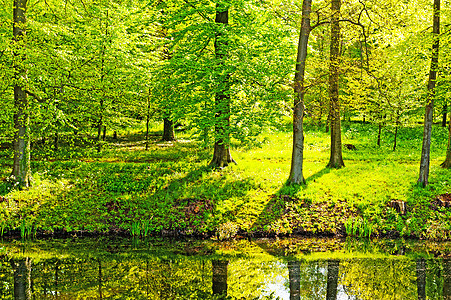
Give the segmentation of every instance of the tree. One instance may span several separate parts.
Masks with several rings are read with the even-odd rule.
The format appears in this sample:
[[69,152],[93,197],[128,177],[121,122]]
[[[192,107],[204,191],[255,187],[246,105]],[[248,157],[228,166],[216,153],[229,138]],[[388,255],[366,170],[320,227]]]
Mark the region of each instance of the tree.
[[228,33],[227,35],[229,16],[228,17],[229,10],[228,4],[216,3],[216,16],[215,21],[218,25],[218,30],[215,35],[215,41],[214,45],[217,62],[217,67],[225,71],[218,74],[218,87],[215,96],[215,140],[213,157],[210,166],[221,168],[228,166],[230,162],[236,163],[233,159],[230,152],[230,104],[231,100],[230,95],[230,74],[225,65],[226,63],[228,49]]
[[338,260],[328,260],[327,271],[327,290],[326,299],[329,300],[335,300],[337,297],[338,280],[339,274],[339,265],[340,261]]
[[341,130],[339,95],[339,85],[340,43],[340,24],[339,24],[341,0],[332,0],[331,5],[332,14],[331,21],[330,55],[329,78],[330,117],[331,141],[330,159],[327,167],[332,168],[340,168],[344,166],[342,155]]
[[289,260],[287,266],[288,266],[289,276],[289,284],[290,296],[290,300],[299,300],[300,298],[300,289],[301,291],[300,282],[300,272],[301,274],[300,267],[300,261],[298,260]]
[[11,259],[10,261],[12,269],[14,273],[14,300],[31,300],[32,293],[31,280],[31,274],[32,260],[29,258],[23,258],[25,259],[15,260]]
[[436,81],[437,77],[439,50],[440,18],[440,0],[434,0],[433,17],[433,33],[434,41],[433,39],[431,62],[428,83],[428,92],[427,96],[424,123],[422,151],[420,163],[420,169],[418,183],[425,187],[428,183],[430,160],[430,154],[431,140],[433,115]]
[[14,142],[14,158],[12,175],[14,176],[20,187],[25,188],[29,187],[31,180],[30,153],[29,102],[25,88],[27,77],[26,71],[23,65],[25,59],[23,54],[25,46],[26,20],[27,0],[14,0],[13,17],[13,32],[15,48],[15,64],[14,68],[15,72],[14,95],[14,127],[15,131]]
[[303,163],[304,141],[303,123],[304,113],[304,97],[305,93],[304,82],[305,69],[306,65],[307,48],[309,36],[311,30],[310,19],[312,0],[304,0],[302,10],[302,23],[299,37],[297,58],[296,61],[296,69],[294,83],[294,88],[295,96],[293,114],[293,145],[291,167],[289,182],[297,184],[302,184],[306,182],[303,175]]
[[228,287],[227,280],[228,275],[227,274],[228,267],[229,261],[225,260],[212,260],[212,291],[214,295],[221,295],[226,296]]

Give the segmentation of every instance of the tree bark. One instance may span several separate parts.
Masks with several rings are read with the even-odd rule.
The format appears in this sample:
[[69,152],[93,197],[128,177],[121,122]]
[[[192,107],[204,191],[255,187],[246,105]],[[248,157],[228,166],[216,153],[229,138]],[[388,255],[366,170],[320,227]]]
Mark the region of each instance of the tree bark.
[[164,123],[164,128],[162,141],[175,141],[175,135],[174,130],[173,121],[168,118],[165,118],[163,119]]
[[430,156],[431,138],[433,117],[433,113],[436,81],[437,75],[439,51],[440,16],[440,0],[434,0],[433,30],[434,40],[432,48],[432,52],[431,65],[429,74],[427,102],[425,111],[424,124],[422,151],[420,163],[420,168],[418,184],[424,186],[428,185],[428,181],[430,162]]
[[[29,119],[29,103],[26,92],[23,87],[27,77],[27,72],[21,64],[24,60],[23,54],[18,51],[13,54],[17,57],[18,64],[14,66],[15,72],[14,99],[14,127],[15,131],[14,142],[14,158],[12,174],[21,188],[29,188],[31,181],[30,152]],[[19,49],[24,47],[24,37],[26,33],[26,14],[27,0],[14,0],[13,17],[13,36],[14,43]]]
[[451,114],[449,114],[450,118],[449,116],[448,134],[448,144],[447,148],[446,157],[445,161],[441,164],[441,167],[446,168],[451,168]]
[[303,174],[303,163],[304,141],[303,123],[304,113],[304,94],[305,96],[304,80],[307,50],[308,40],[311,29],[310,24],[310,17],[312,0],[304,0],[302,10],[302,22],[298,45],[298,48],[296,64],[296,69],[294,81],[294,89],[295,95],[293,115],[293,143],[291,167],[289,179],[289,183],[304,184],[305,180]]
[[299,300],[300,298],[300,262],[296,260],[288,262],[289,280],[290,300]]
[[446,102],[443,106],[442,119],[442,127],[446,127],[447,123],[447,104]]
[[332,16],[331,21],[330,61],[329,89],[330,105],[330,118],[331,140],[331,146],[330,159],[327,167],[332,168],[340,168],[344,166],[342,155],[341,128],[339,94],[339,80],[340,32],[340,26],[339,22],[340,12],[341,0],[332,0],[331,5]]
[[[230,78],[230,74],[226,70],[224,75],[218,75],[219,79],[219,85],[218,90],[215,95],[215,140],[213,158],[209,165],[216,168],[222,168],[228,166],[231,162],[236,163],[233,159],[230,152]],[[228,25],[228,7],[223,4],[219,3],[216,6],[216,15],[215,22],[221,27],[216,34],[214,46],[215,48],[215,55],[219,66],[225,69],[225,61],[227,57],[227,45],[228,47],[227,37],[224,36],[224,32]]]
[[326,289],[327,291],[326,296],[326,300],[335,300],[337,297],[338,284],[339,268],[339,261],[337,260],[330,260],[328,261],[327,274],[327,284]]
[[228,273],[227,275],[229,261],[219,260],[213,260],[212,263],[212,291],[214,295],[221,295],[226,296],[227,294],[228,285],[227,283]]

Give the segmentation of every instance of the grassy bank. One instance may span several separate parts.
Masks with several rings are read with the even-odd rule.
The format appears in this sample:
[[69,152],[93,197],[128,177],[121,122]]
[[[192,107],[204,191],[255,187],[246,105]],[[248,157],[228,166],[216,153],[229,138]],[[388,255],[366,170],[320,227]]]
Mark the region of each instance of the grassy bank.
[[[345,168],[336,170],[325,168],[329,157],[329,137],[323,128],[306,127],[304,171],[307,186],[286,186],[291,157],[291,132],[269,132],[260,137],[260,143],[254,147],[234,145],[231,156],[239,163],[222,170],[212,170],[206,167],[211,157],[211,149],[203,149],[200,143],[189,140],[189,133],[178,132],[178,142],[164,143],[159,141],[158,131],[153,132],[149,150],[145,151],[144,134],[138,131],[120,135],[119,140],[107,142],[100,153],[88,144],[62,147],[57,153],[45,146],[37,146],[33,153],[32,167],[35,181],[32,189],[17,191],[8,180],[12,162],[10,150],[0,152],[0,177],[5,178],[0,184],[0,234],[13,230],[23,235],[59,232],[100,232],[123,233],[141,236],[164,234],[201,235],[213,235],[224,238],[236,235],[313,234],[369,236],[400,236],[434,239],[451,239],[451,209],[437,206],[436,196],[451,192],[450,171],[439,167],[444,158],[447,140],[447,129],[434,126],[430,184],[427,188],[416,187],[421,149],[422,127],[403,128],[398,131],[397,150],[393,151],[394,128],[384,128],[381,147],[376,147],[377,129],[374,125],[350,123],[343,126],[343,143],[355,145],[355,150],[344,149]],[[404,215],[387,205],[394,200],[405,201],[407,210]]]

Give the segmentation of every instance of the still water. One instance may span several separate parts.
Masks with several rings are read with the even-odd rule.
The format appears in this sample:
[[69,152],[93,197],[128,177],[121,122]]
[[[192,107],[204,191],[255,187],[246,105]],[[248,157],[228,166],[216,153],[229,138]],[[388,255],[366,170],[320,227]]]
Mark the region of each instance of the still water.
[[291,299],[451,299],[451,243],[429,243],[395,240],[368,241],[317,239],[244,240],[227,242],[190,240],[178,241],[162,239],[137,240],[99,238],[85,239],[26,241],[0,240],[0,299]]

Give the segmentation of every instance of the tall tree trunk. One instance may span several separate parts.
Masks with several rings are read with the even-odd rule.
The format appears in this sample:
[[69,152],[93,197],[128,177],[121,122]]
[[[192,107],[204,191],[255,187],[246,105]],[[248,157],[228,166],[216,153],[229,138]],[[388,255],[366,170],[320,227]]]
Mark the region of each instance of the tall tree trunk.
[[332,168],[340,168],[344,166],[342,155],[341,128],[339,96],[339,75],[340,53],[340,26],[339,22],[340,12],[341,0],[332,0],[331,5],[332,16],[331,21],[330,59],[329,91],[330,103],[330,118],[331,140],[331,146],[330,159],[327,167]]
[[[26,92],[23,87],[27,78],[27,72],[21,64],[24,60],[24,54],[19,50],[13,54],[17,57],[18,62],[14,67],[15,76],[14,97],[14,127],[15,131],[14,140],[14,157],[12,174],[15,178],[21,188],[26,188],[30,186],[31,180],[30,154],[29,117],[29,103]],[[24,37],[26,33],[26,14],[27,0],[14,0],[13,5],[13,39],[18,49],[24,48]]]
[[451,168],[451,114],[449,114],[449,118],[448,133],[448,144],[447,148],[446,157],[445,161],[441,164],[441,167],[446,168]]
[[425,186],[428,184],[428,180],[430,163],[430,156],[431,138],[433,117],[433,113],[436,81],[437,75],[439,51],[440,16],[440,0],[434,0],[433,30],[434,40],[432,48],[432,53],[431,64],[428,83],[428,91],[424,122],[424,126],[422,150],[419,175],[418,184]]
[[165,118],[163,119],[164,123],[164,128],[162,141],[175,141],[175,137],[173,121],[172,120],[168,118]]
[[308,40],[311,29],[310,24],[310,17],[312,0],[304,0],[302,10],[302,22],[298,45],[295,76],[294,81],[294,89],[295,95],[293,115],[293,143],[291,167],[289,179],[289,183],[301,184],[306,183],[303,174],[303,163],[304,141],[303,123],[304,113],[304,94],[305,96],[304,80],[307,51]]
[[227,281],[228,275],[227,273],[228,269],[228,265],[229,261],[221,260],[213,260],[212,263],[212,290],[214,295],[221,295],[226,296],[228,287]]
[[100,259],[98,259],[98,287],[99,299],[103,299],[102,290],[102,267]]
[[297,259],[293,261],[288,261],[289,280],[290,300],[299,300],[300,298],[300,263]]
[[447,123],[447,104],[446,102],[443,106],[442,119],[442,127],[446,127]]
[[16,261],[12,260],[10,261],[14,274],[14,300],[31,300],[32,293],[31,288],[31,272],[32,262],[30,258],[26,258]]
[[327,287],[326,300],[333,300],[337,299],[338,282],[339,270],[339,260],[330,260],[328,261],[327,274]]
[[[236,163],[233,159],[230,152],[230,77],[230,73],[225,70],[225,74],[217,75],[219,78],[219,85],[218,90],[215,95],[215,140],[213,158],[209,165],[213,167],[220,168],[227,167],[231,162]],[[228,45],[227,38],[224,33],[228,24],[228,4],[218,3],[216,6],[216,16],[215,21],[219,27],[217,33],[216,33],[214,46],[215,48],[215,54],[218,65],[223,68],[226,68],[227,48]]]

